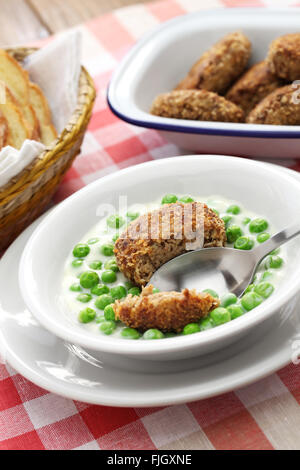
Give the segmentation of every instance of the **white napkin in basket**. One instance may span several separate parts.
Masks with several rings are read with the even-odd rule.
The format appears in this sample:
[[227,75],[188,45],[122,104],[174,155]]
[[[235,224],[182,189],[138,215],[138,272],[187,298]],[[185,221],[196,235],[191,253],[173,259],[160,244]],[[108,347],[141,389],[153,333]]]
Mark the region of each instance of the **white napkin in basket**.
[[[81,35],[79,31],[74,30],[69,32],[61,34],[54,40],[44,47],[29,56],[25,61],[24,68],[28,70],[31,80],[39,85],[43,91],[48,101],[52,114],[53,122],[59,134],[62,131],[70,118],[76,106],[79,80],[81,65]],[[30,140],[26,140],[19,151],[9,146],[4,147],[0,152],[0,188],[9,182],[11,178],[15,176],[19,173],[39,155],[45,148],[44,144]]]
[[10,146],[6,146],[0,153],[0,187],[5,185],[8,181],[19,173],[28,165],[32,162],[34,158],[42,152],[46,148],[42,143],[30,140],[25,140],[20,151]]

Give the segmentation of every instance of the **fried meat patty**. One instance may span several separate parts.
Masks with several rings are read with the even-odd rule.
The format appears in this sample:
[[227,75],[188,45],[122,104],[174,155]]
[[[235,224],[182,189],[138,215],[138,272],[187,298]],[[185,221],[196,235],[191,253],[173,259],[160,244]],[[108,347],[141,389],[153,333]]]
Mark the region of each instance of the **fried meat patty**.
[[138,285],[143,286],[148,282],[155,271],[163,264],[173,258],[184,253],[188,250],[205,247],[224,246],[226,241],[225,223],[207,205],[199,202],[194,202],[185,204],[180,203],[166,204],[160,208],[142,215],[130,224],[125,231],[116,242],[114,250],[117,264],[121,272],[130,280]]
[[300,79],[300,33],[296,33],[292,34],[288,34],[277,38],[270,44],[267,60],[272,72],[285,80],[292,81]]
[[158,95],[153,102],[150,112],[155,115],[163,117],[183,119],[209,121],[230,122],[244,122],[244,113],[238,106],[215,93],[205,90],[179,90]]
[[247,37],[241,32],[234,32],[227,35],[219,41],[203,54],[198,61],[194,64],[185,78],[180,82],[176,88],[177,90],[190,89],[204,89],[218,93],[223,94],[228,88],[241,74],[244,70],[248,62],[251,51],[251,44]]
[[250,123],[280,125],[300,125],[300,103],[298,103],[294,100],[299,100],[299,94],[291,84],[277,89],[262,100],[250,113],[247,118],[247,123]]
[[229,90],[226,95],[226,99],[234,103],[243,109],[246,115],[266,96],[278,88],[284,85],[284,81],[276,75],[272,73],[266,60],[254,65],[247,71],[241,77]]
[[128,295],[126,298],[116,301],[113,306],[116,318],[120,320],[129,327],[135,328],[144,331],[151,328],[156,328],[165,331],[173,331],[180,332],[189,323],[197,322],[203,317],[207,316],[209,312],[219,306],[219,300],[206,293],[198,293],[194,290],[185,289],[181,292],[166,292],[152,293],[153,287],[154,286],[150,285],[144,288],[139,296]]

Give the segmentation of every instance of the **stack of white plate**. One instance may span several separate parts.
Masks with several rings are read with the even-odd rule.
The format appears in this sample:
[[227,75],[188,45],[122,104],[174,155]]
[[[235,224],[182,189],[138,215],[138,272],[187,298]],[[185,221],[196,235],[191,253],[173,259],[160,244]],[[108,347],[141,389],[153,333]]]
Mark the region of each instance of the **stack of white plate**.
[[297,356],[297,341],[300,330],[298,295],[300,288],[300,240],[297,238],[287,244],[286,274],[272,296],[254,310],[229,323],[204,332],[154,341],[135,341],[95,334],[83,328],[64,313],[59,297],[64,264],[69,251],[97,221],[97,208],[100,201],[116,205],[119,197],[127,195],[130,204],[148,202],[168,193],[220,195],[237,201],[254,212],[265,214],[273,226],[280,230],[300,215],[300,179],[297,173],[273,165],[232,157],[203,155],[178,157],[142,164],[105,177],[79,191],[33,224],[9,248],[0,263],[0,303],[1,349],[7,362],[28,379],[46,389],[67,397],[91,403],[115,406],[158,406],[191,401],[219,394],[249,384],[286,365]]

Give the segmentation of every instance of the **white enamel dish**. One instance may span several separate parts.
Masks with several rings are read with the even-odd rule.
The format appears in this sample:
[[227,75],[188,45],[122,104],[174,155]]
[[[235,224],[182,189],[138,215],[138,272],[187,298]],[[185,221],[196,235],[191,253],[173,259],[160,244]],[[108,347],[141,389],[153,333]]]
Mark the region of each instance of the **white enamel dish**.
[[185,156],[151,162],[129,168],[103,178],[77,192],[54,209],[38,226],[27,244],[22,257],[20,269],[20,286],[26,305],[38,321],[47,329],[64,340],[91,350],[94,355],[98,352],[152,360],[169,360],[182,359],[208,353],[224,347],[246,335],[254,328],[262,328],[264,323],[272,325],[286,315],[291,301],[300,289],[300,242],[299,237],[287,244],[287,269],[284,277],[272,296],[254,310],[231,322],[208,331],[191,335],[153,341],[137,341],[107,336],[85,330],[75,317],[71,318],[63,308],[60,299],[61,280],[65,261],[71,249],[86,232],[98,222],[97,211],[101,203],[111,203],[117,208],[119,196],[127,195],[129,205],[137,202],[143,203],[160,198],[163,194],[175,192],[182,194],[202,194],[206,196],[217,194],[229,199],[238,201],[249,210],[267,217],[271,224],[279,230],[287,226],[296,215],[300,213],[300,183],[280,167],[270,166],[254,161],[223,156]]
[[114,113],[122,119],[134,125],[156,129],[168,140],[183,148],[196,152],[258,157],[299,158],[300,126],[279,126],[182,120],[157,117],[149,113],[151,103],[157,94],[172,90],[202,53],[227,33],[241,29],[250,39],[253,46],[253,50],[250,64],[257,63],[266,57],[269,43],[275,38],[283,34],[300,31],[300,10],[295,8],[281,9],[271,9],[251,8],[235,9],[231,8],[196,12],[176,18],[161,25],[142,38],[131,50],[117,68],[110,83],[107,96],[108,103]]

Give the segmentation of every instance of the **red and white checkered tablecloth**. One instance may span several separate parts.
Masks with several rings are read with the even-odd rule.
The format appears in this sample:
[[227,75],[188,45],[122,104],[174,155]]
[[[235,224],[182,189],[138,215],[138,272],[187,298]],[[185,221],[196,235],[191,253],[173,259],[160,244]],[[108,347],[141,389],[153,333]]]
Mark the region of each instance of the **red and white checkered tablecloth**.
[[[291,365],[252,386],[217,397],[183,405],[152,409],[129,409],[94,406],[62,398],[39,388],[18,374],[7,365],[0,365],[0,449],[214,449],[300,449],[300,367]],[[78,27],[82,32],[84,44],[83,51],[84,63],[94,78],[98,93],[93,115],[85,139],[81,154],[70,169],[55,196],[56,203],[97,178],[125,167],[154,159],[178,155],[179,149],[165,141],[154,131],[135,127],[121,121],[111,113],[106,104],[106,87],[113,70],[124,55],[141,35],[156,25],[178,15],[206,8],[253,6],[259,7],[297,5],[297,1],[257,0],[167,0],[148,4],[141,4],[121,9],[95,19]],[[300,164],[290,160],[281,164],[300,170]]]

